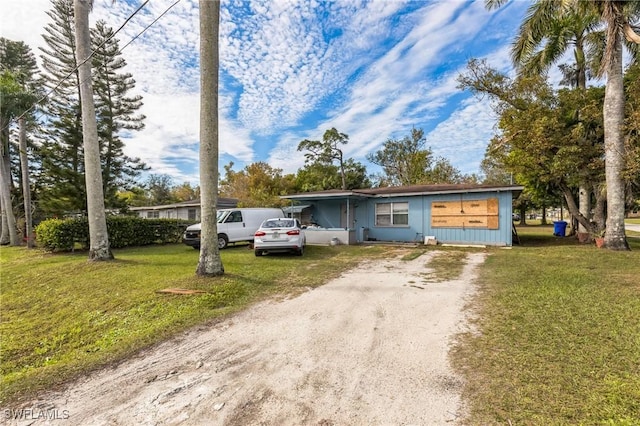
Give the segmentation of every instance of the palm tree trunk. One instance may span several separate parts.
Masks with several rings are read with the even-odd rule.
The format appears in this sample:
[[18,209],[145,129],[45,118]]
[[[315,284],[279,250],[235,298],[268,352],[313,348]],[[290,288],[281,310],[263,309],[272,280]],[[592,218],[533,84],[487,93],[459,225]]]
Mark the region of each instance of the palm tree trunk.
[[218,39],[220,2],[216,0],[200,0],[200,74],[201,78],[200,127],[200,152],[201,224],[200,254],[196,274],[202,276],[217,276],[225,274],[219,251],[217,231],[216,212],[218,185],[218,77],[219,68]]
[[2,200],[2,232],[0,243],[4,245],[9,244],[12,246],[16,246],[20,244],[17,233],[16,221],[11,198],[11,189],[12,185],[11,180],[8,136],[8,130],[7,130],[3,141],[0,145],[0,196]]
[[74,7],[75,23],[76,55],[80,63],[79,72],[82,113],[82,120],[85,172],[85,180],[87,196],[87,208],[90,242],[89,259],[93,261],[109,260],[113,258],[109,243],[106,221],[99,146],[91,74],[91,62],[89,58],[91,53],[89,23],[88,17],[91,4],[90,0],[75,0]]
[[24,117],[18,120],[19,130],[19,142],[20,158],[21,172],[25,219],[25,239],[29,249],[34,247],[34,242],[32,236],[31,191],[30,188],[30,181],[28,163],[28,159],[26,135],[26,125]]
[[624,165],[625,150],[623,129],[624,123],[624,105],[625,101],[623,83],[622,48],[622,43],[619,36],[613,47],[611,58],[607,65],[607,79],[603,111],[604,121],[605,161],[605,173],[607,190],[607,214],[605,240],[605,247],[614,250],[629,250],[625,234],[624,218],[625,208],[625,188],[622,173]]
[[[581,181],[579,187],[579,211],[589,222],[591,219],[591,192],[589,185],[589,183],[585,181]],[[591,230],[578,221],[578,239],[582,242],[590,242],[591,238],[590,234]]]
[[[0,193],[0,221],[1,225],[0,240],[0,245],[8,245],[10,241],[8,233],[8,227],[7,218],[4,206],[4,198]],[[2,184],[2,180],[0,177],[0,185]]]

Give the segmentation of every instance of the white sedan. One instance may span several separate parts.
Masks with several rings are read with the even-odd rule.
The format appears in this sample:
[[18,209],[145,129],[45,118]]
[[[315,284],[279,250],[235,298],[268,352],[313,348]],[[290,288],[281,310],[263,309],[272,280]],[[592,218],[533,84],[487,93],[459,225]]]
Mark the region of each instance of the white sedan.
[[264,253],[290,251],[300,256],[303,255],[306,240],[303,228],[297,219],[287,218],[273,218],[264,221],[254,235],[254,250],[255,256],[262,256]]

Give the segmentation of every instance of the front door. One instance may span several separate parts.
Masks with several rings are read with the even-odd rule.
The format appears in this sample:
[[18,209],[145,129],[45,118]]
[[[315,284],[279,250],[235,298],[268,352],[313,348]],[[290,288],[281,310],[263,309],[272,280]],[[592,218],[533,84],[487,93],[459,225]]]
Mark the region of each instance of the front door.
[[353,203],[348,201],[341,205],[341,211],[340,228],[348,228],[350,229],[355,227],[355,207]]

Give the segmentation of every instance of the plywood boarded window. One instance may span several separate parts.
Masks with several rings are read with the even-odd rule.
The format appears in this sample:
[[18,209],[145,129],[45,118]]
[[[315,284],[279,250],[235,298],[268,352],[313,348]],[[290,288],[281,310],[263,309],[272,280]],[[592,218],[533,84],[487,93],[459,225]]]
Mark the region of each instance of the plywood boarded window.
[[443,201],[435,201],[431,203],[431,228],[476,228],[499,229],[499,203],[497,198],[489,198],[491,199],[475,200]]

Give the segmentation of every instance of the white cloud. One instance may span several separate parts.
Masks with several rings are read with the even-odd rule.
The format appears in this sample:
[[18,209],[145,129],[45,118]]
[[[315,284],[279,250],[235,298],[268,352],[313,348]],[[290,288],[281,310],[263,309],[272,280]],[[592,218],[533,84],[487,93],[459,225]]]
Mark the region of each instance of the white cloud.
[[[259,140],[273,144],[266,161],[291,173],[304,164],[304,156],[295,149],[301,139],[320,139],[327,128],[335,127],[351,136],[346,154],[362,161],[367,153],[378,149],[387,138],[405,135],[411,127],[432,127],[442,118],[442,107],[460,92],[456,87],[455,74],[446,70],[460,66],[452,58],[459,58],[463,47],[477,37],[491,18],[481,1],[473,2],[449,0],[432,2],[343,0],[335,1],[303,0],[230,0],[222,6],[220,48],[221,68],[220,91],[220,154],[230,156],[240,164],[257,160],[255,152],[269,150],[255,145]],[[122,52],[129,71],[137,81],[135,93],[143,95],[146,128],[127,139],[126,154],[142,158],[157,173],[169,173],[178,180],[197,181],[199,123],[198,0],[182,0]],[[41,28],[50,21],[44,12],[51,7],[47,0],[5,0],[0,26],[3,36],[33,43],[32,48],[42,45]],[[129,22],[117,36],[122,47],[173,4],[175,0],[154,0]],[[140,4],[96,0],[91,20],[103,19],[116,30]],[[454,123],[473,110],[472,101],[450,116],[449,123]],[[496,59],[508,59],[507,50],[497,48]],[[434,130],[436,136],[450,125],[446,122]],[[501,9],[503,16],[514,7]],[[501,41],[493,31],[495,45]]]
[[438,124],[435,129],[426,136],[427,140],[426,145],[431,147],[435,155],[446,158],[458,169],[464,173],[473,173],[478,171],[480,162],[483,158],[483,154],[489,141],[495,132],[496,117],[492,110],[483,102],[475,98],[469,98],[446,120]]
[[[388,138],[406,134],[413,126],[420,127],[437,117],[439,109],[453,96],[460,93],[455,80],[457,72],[439,78],[434,70],[442,64],[442,58],[446,56],[460,44],[474,37],[488,20],[489,14],[480,6],[462,7],[469,5],[464,2],[437,2],[415,11],[404,18],[415,23],[414,27],[387,52],[371,64],[353,85],[344,103],[331,111],[330,117],[320,122],[310,134],[312,139],[320,139],[327,128],[334,127],[350,135],[350,141],[345,154],[363,160],[367,154],[379,148]],[[299,153],[296,161],[290,161],[301,138],[282,137],[269,160],[289,169],[303,165],[303,159]]]
[[2,12],[0,15],[0,35],[14,41],[22,41],[30,47],[35,55],[39,54],[37,47],[43,44],[40,29],[44,27],[51,19],[45,13],[51,8],[51,4],[49,0],[28,0],[14,5],[15,2],[3,2]]

